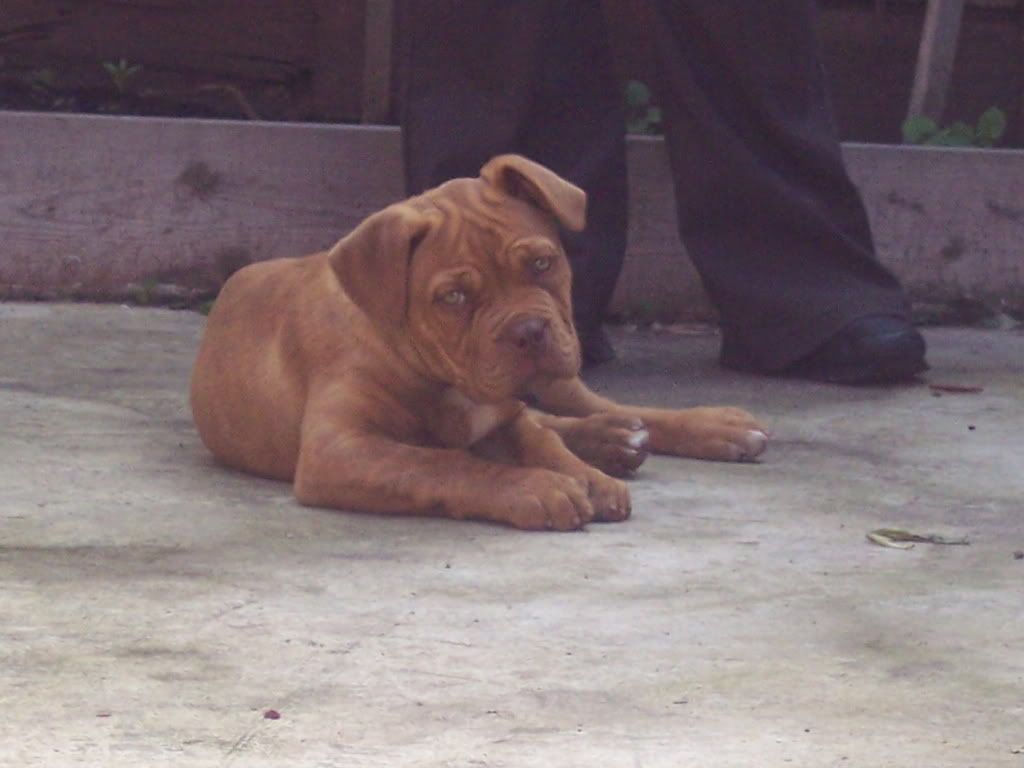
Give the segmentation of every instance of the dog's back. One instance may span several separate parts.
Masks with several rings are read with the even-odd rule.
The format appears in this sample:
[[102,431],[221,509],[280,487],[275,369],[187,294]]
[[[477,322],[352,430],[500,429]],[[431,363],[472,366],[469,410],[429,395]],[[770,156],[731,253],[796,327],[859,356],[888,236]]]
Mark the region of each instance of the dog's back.
[[222,463],[273,478],[292,479],[298,454],[305,383],[296,356],[303,353],[295,338],[296,311],[301,311],[303,294],[319,287],[309,272],[325,272],[324,254],[298,259],[279,259],[250,265],[238,271],[225,283],[211,311],[191,380],[191,404],[195,422],[204,444]]

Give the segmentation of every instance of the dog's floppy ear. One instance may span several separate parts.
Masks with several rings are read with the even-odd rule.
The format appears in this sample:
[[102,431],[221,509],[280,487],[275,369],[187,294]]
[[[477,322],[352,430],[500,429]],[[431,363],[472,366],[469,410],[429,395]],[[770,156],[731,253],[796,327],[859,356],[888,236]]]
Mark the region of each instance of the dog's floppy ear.
[[579,188],[559,176],[547,168],[522,156],[511,154],[496,156],[483,166],[480,173],[482,179],[509,195],[522,199],[553,215],[562,226],[571,231],[577,232],[583,230],[586,220],[586,194]]
[[328,260],[346,294],[379,326],[397,328],[403,323],[407,308],[409,267],[413,252],[430,227],[430,219],[407,204],[398,203],[370,216],[332,248],[328,255]]

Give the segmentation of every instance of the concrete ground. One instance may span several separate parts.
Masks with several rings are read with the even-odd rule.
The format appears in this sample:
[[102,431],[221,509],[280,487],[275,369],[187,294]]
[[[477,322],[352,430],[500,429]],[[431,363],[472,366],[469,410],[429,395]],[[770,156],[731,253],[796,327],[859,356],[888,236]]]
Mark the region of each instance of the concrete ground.
[[[983,393],[935,393],[927,387],[847,389],[749,377],[718,370],[712,333],[618,333],[621,360],[591,378],[597,387],[621,398],[659,404],[734,403],[763,414],[777,437],[760,465],[734,465],[651,459],[633,485],[634,519],[576,534],[528,534],[482,524],[366,516],[298,507],[286,486],[219,469],[205,454],[190,424],[185,384],[204,318],[192,313],[120,307],[2,304],[0,322],[0,766],[361,766],[850,767],[1024,766],[1024,561],[1013,554],[1024,547],[1024,336],[1020,331],[929,330],[932,383],[980,385]],[[970,536],[970,545],[889,549],[867,542],[865,532],[883,526]]]

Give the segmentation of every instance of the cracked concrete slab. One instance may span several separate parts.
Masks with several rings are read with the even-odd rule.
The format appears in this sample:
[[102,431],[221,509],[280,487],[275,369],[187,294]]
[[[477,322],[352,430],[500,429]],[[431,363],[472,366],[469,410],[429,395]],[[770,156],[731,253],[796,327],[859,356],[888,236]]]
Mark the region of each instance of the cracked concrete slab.
[[[225,471],[206,456],[190,424],[185,383],[204,319],[196,314],[112,306],[0,304],[0,764],[24,766],[629,766],[1023,766],[1024,740],[1024,563],[1013,555],[1024,547],[1024,334],[1013,331],[930,329],[931,382],[983,386],[977,394],[936,393],[924,385],[886,389],[848,389],[738,375],[717,368],[713,331],[615,333],[621,359],[590,377],[595,387],[623,399],[666,405],[729,403],[748,407],[769,421],[776,438],[761,464],[731,465],[652,458],[633,483],[634,519],[576,534],[529,534],[481,524],[349,514],[298,507],[285,485]],[[906,552],[872,545],[864,533],[883,526],[970,536],[970,546],[917,545]]]

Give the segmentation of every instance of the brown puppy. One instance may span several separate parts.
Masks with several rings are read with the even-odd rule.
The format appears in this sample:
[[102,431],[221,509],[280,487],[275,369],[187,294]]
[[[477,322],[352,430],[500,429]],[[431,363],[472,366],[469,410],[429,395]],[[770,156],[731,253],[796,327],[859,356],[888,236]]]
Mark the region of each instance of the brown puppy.
[[[366,511],[416,513],[491,520],[531,529],[576,529],[593,520],[617,522],[630,514],[627,486],[590,464],[624,475],[642,463],[647,451],[709,459],[740,460],[756,457],[766,446],[765,429],[746,412],[728,407],[675,411],[621,406],[591,393],[579,379],[580,351],[571,320],[569,268],[557,226],[579,231],[585,222],[585,194],[544,167],[509,154],[487,162],[478,179],[458,179],[372,215],[327,253],[255,264],[240,270],[226,283],[210,315],[193,374],[191,396],[194,417],[204,444],[225,464],[256,474],[293,481],[296,497],[305,504]],[[532,394],[549,415],[527,411],[519,398]]]

